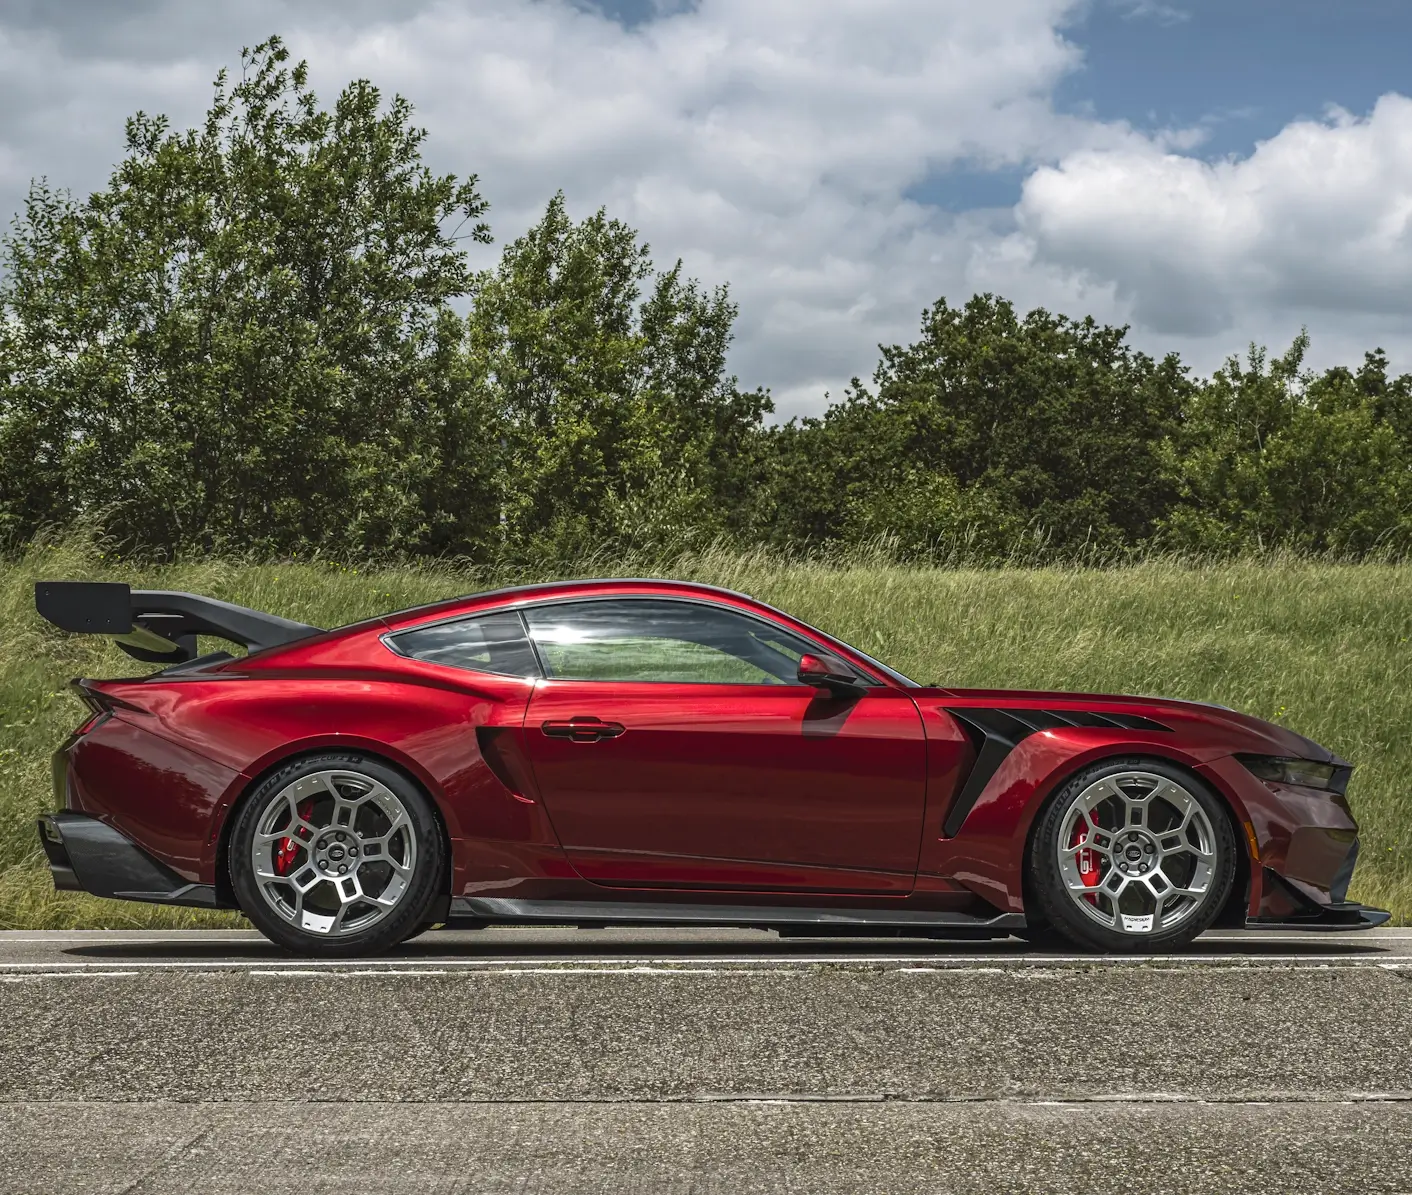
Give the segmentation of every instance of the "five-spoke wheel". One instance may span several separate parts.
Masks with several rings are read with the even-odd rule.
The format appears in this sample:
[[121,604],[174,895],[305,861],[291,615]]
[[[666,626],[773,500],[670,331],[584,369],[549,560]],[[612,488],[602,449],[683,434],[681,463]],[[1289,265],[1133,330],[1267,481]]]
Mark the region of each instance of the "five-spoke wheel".
[[1226,901],[1234,876],[1234,834],[1219,801],[1197,778],[1160,760],[1108,761],[1079,773],[1058,791],[1039,819],[1029,857],[1038,917],[1078,944],[1107,950],[1182,944],[1208,927]]
[[269,937],[300,952],[337,955],[374,952],[404,939],[422,924],[442,869],[442,838],[425,795],[404,776],[378,761],[356,756],[326,755],[304,759],[283,769],[263,782],[243,807],[233,832],[230,850],[231,876],[244,913]]

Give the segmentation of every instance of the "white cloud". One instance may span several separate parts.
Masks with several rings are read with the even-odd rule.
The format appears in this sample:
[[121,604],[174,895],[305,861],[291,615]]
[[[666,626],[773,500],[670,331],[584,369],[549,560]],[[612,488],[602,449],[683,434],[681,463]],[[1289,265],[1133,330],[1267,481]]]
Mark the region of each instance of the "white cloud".
[[366,74],[415,97],[442,159],[473,163],[482,176],[496,231],[504,235],[529,223],[557,187],[580,213],[602,204],[643,231],[661,262],[683,256],[689,269],[709,282],[729,280],[743,311],[733,365],[747,384],[771,384],[783,412],[819,407],[826,389],[838,393],[851,374],[871,371],[878,341],[908,336],[923,305],[962,285],[963,249],[948,236],[948,219],[903,197],[926,173],[964,160],[1021,164],[1054,145],[1084,145],[1096,126],[1056,116],[1047,96],[1060,77],[1078,64],[1078,52],[1055,31],[1068,0],[1014,0],[1003,6],[912,0],[772,0],[705,0],[698,8],[628,31],[615,23],[549,3],[432,7],[413,20],[344,40],[323,38],[310,54],[326,75]]
[[[1193,156],[1201,135],[1188,129],[1141,136],[1125,125],[1057,112],[1054,89],[1082,64],[1082,51],[1063,34],[1083,0],[769,0],[663,2],[660,18],[627,28],[576,0],[416,0],[393,8],[370,0],[248,0],[240,7],[164,0],[50,5],[0,0],[0,205],[15,206],[32,174],[83,190],[100,185],[120,148],[122,118],[137,107],[169,112],[180,125],[199,118],[216,68],[237,63],[238,49],[278,30],[309,63],[325,99],[355,75],[410,97],[431,134],[426,151],[435,169],[479,173],[500,243],[524,230],[559,188],[580,215],[602,205],[642,230],[663,266],[679,256],[708,285],[728,280],[742,308],[733,367],[746,385],[770,384],[784,414],[820,409],[822,397],[875,365],[877,343],[911,339],[922,306],[989,288],[1029,305],[1136,322],[1134,336],[1149,349],[1180,348],[1204,369],[1249,337],[1283,340],[1308,321],[1319,345],[1365,347],[1386,330],[1397,350],[1408,295],[1404,223],[1412,187],[1409,101],[1387,97],[1371,116],[1292,125],[1245,160],[1208,164]],[[907,197],[918,184],[956,169],[1018,171],[1028,177],[1017,209],[951,213]],[[1133,9],[1159,16],[1165,7],[1138,0]]]
[[1189,336],[1213,335],[1243,326],[1252,313],[1293,313],[1311,320],[1355,313],[1402,316],[1412,310],[1412,99],[1387,94],[1364,119],[1336,110],[1323,122],[1293,122],[1246,158],[1210,163],[1146,146],[1085,150],[1036,171],[1026,180],[1018,211],[1021,237],[1032,246],[1034,262],[1056,265],[1088,279],[1110,283],[1141,324],[1155,332]]

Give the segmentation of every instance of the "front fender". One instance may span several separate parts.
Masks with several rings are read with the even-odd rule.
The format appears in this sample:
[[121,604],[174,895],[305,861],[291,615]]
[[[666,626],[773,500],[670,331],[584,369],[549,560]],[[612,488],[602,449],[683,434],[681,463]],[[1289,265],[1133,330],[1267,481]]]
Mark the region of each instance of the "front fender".
[[[1004,912],[1024,912],[1023,890],[1029,834],[1047,798],[1073,774],[1101,760],[1137,756],[1156,757],[1206,776],[1205,765],[1224,752],[1213,746],[1190,749],[1163,732],[1134,732],[1078,727],[1039,731],[1019,742],[992,776],[953,837],[938,837],[928,842],[922,867],[925,872],[961,883]],[[1222,783],[1214,784],[1230,804],[1242,824],[1248,820],[1240,800]]]

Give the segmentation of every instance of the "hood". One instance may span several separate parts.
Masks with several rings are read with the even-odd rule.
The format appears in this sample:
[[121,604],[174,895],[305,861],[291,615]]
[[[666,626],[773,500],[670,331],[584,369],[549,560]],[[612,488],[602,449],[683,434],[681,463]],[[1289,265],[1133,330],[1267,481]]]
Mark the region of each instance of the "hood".
[[1165,711],[1174,721],[1196,720],[1223,725],[1242,741],[1238,750],[1255,754],[1277,755],[1341,764],[1347,763],[1325,747],[1283,726],[1216,704],[1175,698],[1133,695],[995,689],[934,688],[910,691],[916,699],[934,695],[944,706],[946,698],[1003,709],[1008,705],[1140,714],[1160,719]]

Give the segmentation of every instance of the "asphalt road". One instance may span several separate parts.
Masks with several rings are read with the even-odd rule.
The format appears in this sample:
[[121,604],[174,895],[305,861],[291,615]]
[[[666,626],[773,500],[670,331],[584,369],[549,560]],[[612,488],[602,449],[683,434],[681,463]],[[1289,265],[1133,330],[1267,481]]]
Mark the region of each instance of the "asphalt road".
[[504,930],[429,935],[376,962],[313,965],[242,934],[0,933],[0,1192],[300,1191],[615,1192],[1272,1191],[1412,1191],[1412,929],[1346,935],[1208,934],[1182,955],[1113,960],[1039,953],[1014,940],[986,943],[778,939],[765,932]]

